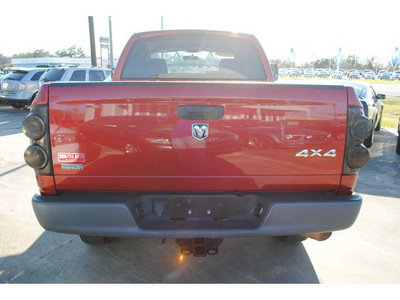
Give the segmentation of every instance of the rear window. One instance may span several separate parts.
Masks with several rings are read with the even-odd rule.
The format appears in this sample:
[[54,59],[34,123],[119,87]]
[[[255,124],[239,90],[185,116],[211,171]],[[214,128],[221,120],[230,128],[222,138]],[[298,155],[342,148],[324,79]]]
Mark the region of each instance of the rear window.
[[123,79],[147,79],[152,78],[159,79],[194,79],[237,80],[237,79],[252,80],[266,80],[263,66],[258,53],[251,41],[244,39],[224,37],[218,37],[206,35],[194,36],[186,35],[181,35],[174,37],[164,37],[142,38],[135,42],[127,58],[121,77]]
[[44,70],[42,71],[37,72],[32,76],[31,81],[38,81],[45,71]]
[[85,81],[86,71],[84,70],[75,70],[72,74],[70,80],[68,81]]
[[98,70],[90,70],[89,73],[89,81],[103,81],[105,80],[105,76],[103,72],[104,71]]
[[5,79],[11,80],[15,80],[19,81],[23,79],[22,78],[29,72],[23,71],[14,71],[14,72],[9,74]]
[[45,76],[41,79],[44,80],[45,82],[50,81],[59,81],[64,73],[65,71],[65,69],[52,69],[50,70],[43,75]]

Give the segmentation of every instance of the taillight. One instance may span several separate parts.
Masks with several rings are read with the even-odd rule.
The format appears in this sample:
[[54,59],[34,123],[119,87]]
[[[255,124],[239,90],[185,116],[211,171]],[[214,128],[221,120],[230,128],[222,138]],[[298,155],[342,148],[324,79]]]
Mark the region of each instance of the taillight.
[[48,124],[48,105],[36,105],[31,108],[31,112],[24,120],[22,124],[22,129],[25,135],[31,139],[31,145],[25,150],[24,157],[27,164],[31,167],[35,169],[36,174],[41,175],[53,175],[51,160],[50,142]]
[[20,83],[19,85],[19,89],[20,91],[27,90],[27,84],[23,83]]
[[359,107],[354,107],[352,106],[348,108],[348,116],[346,141],[345,150],[345,157],[343,165],[343,170],[342,174],[346,175],[357,174],[358,170],[363,167],[368,163],[369,159],[369,152],[363,144],[363,140],[369,137],[373,128],[373,126],[369,119],[365,117],[363,109]]
[[45,124],[42,118],[36,114],[30,113],[24,120],[22,124],[22,129],[25,135],[30,138],[34,140],[37,140],[41,138],[45,133]]
[[354,117],[349,126],[350,132],[352,137],[355,139],[360,141],[365,139],[368,138],[372,130],[372,124],[368,118],[361,114]]
[[33,143],[25,150],[24,154],[24,158],[27,164],[31,167],[38,170],[45,168],[48,162],[48,155],[46,151],[40,146],[37,144]]
[[369,152],[367,148],[362,144],[358,144],[350,150],[347,154],[347,163],[351,169],[358,169],[363,167],[368,163],[369,159]]

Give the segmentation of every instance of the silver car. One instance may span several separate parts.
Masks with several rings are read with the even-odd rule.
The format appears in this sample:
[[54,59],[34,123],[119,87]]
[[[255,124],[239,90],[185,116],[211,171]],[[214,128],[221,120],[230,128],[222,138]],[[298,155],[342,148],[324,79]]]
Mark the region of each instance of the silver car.
[[365,72],[363,76],[364,76],[364,79],[376,79],[376,77],[375,73],[371,72]]
[[393,80],[400,80],[400,71],[395,71],[393,74]]
[[103,81],[111,77],[111,70],[108,69],[84,67],[55,67],[57,68],[48,69],[41,77],[39,83],[41,85],[46,82],[63,81]]
[[0,95],[0,100],[2,103],[9,104],[15,108],[22,108],[26,105],[30,105],[36,96],[38,89],[38,82],[40,78],[44,73],[47,70],[42,68],[28,69],[23,68],[15,70],[11,73],[2,78],[1,82]]

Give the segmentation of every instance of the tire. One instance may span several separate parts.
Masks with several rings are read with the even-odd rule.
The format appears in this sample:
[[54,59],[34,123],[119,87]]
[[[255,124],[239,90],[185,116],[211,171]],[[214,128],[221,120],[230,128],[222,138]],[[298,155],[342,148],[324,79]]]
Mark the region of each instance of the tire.
[[375,131],[380,131],[381,127],[382,119],[382,113],[380,116],[380,119],[376,127],[375,126]]
[[11,106],[17,109],[21,109],[25,107],[25,105],[21,104],[11,104]]
[[282,242],[287,243],[298,243],[303,241],[307,239],[308,238],[300,235],[290,235],[288,236],[275,236],[274,239],[275,239]]
[[365,138],[363,145],[364,143],[365,147],[370,148],[372,146],[374,138],[374,134],[375,130],[372,130],[370,135],[366,140]]
[[102,244],[106,244],[111,242],[111,238],[109,237],[96,236],[92,236],[80,235],[81,240],[85,243],[88,244],[97,245]]
[[36,93],[31,97],[31,101],[29,105],[31,105],[34,100],[35,100],[37,93]]
[[397,139],[396,152],[396,153],[400,155],[400,133]]

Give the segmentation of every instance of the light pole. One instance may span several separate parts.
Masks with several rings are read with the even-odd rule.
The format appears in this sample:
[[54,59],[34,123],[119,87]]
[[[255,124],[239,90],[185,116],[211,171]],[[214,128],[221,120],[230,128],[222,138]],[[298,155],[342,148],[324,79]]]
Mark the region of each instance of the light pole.
[[111,71],[114,67],[113,50],[112,33],[112,25],[111,16],[109,16],[109,37],[110,57],[110,65]]
[[96,53],[95,42],[94,25],[93,16],[90,16],[88,17],[89,21],[89,30],[90,38],[91,56],[91,61],[92,67],[96,67],[97,65]]

